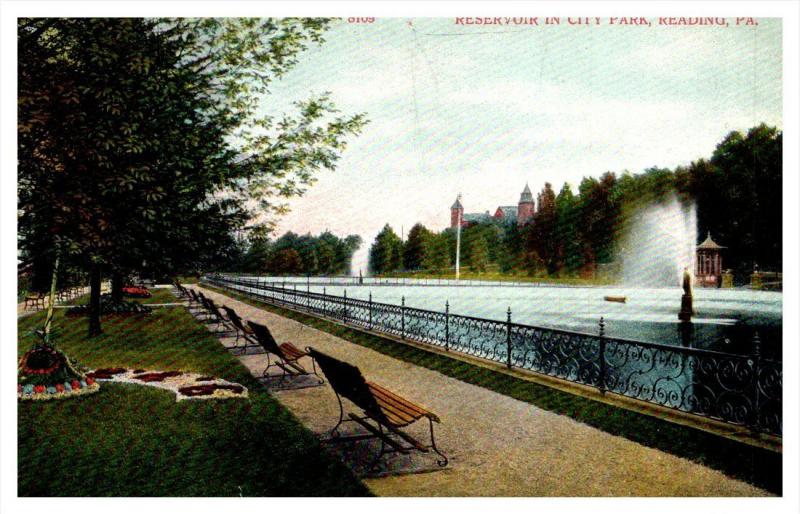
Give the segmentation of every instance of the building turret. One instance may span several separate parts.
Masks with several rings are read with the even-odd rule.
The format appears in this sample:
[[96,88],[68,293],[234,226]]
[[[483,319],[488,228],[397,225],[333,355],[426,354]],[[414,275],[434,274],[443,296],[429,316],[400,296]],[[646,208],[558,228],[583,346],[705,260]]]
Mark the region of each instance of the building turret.
[[460,195],[458,195],[457,199],[451,207],[451,223],[450,227],[453,228],[457,227],[460,221],[463,220],[463,207],[460,201]]
[[528,185],[527,182],[520,198],[517,211],[517,222],[519,225],[523,225],[531,221],[534,215],[535,203]]

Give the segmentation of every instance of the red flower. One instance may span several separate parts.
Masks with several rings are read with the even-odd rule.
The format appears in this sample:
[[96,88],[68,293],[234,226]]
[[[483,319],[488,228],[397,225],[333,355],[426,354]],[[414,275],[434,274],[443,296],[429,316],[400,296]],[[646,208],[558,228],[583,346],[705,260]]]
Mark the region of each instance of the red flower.
[[45,386],[41,385],[36,385],[34,388],[34,392],[39,393],[43,393],[45,390]]
[[95,380],[91,377],[87,377],[86,380],[87,385],[91,385],[95,383]]
[[65,389],[63,385],[63,384],[58,383],[60,384],[56,384],[55,389],[56,387],[57,392],[64,392]]
[[71,382],[71,386],[73,390],[79,390],[81,386],[80,387],[80,382],[76,380],[74,380]]

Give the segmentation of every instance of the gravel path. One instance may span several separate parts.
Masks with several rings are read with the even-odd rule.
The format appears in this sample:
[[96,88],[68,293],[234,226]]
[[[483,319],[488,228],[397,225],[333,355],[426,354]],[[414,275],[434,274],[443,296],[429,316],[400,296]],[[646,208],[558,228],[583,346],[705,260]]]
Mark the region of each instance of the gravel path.
[[[769,496],[768,492],[693,462],[653,449],[511,398],[378,353],[299,323],[204,289],[204,293],[216,302],[233,308],[241,317],[268,325],[279,342],[291,341],[300,348],[311,346],[359,367],[365,377],[436,413],[443,422],[435,427],[437,445],[451,459],[448,467],[440,469],[431,455],[415,452],[410,456],[391,456],[366,483],[375,494],[384,496]],[[335,395],[329,386],[297,388],[312,382],[299,380],[289,385],[294,389],[272,390],[275,397],[312,431],[322,435],[336,424],[339,412]],[[331,447],[356,471],[375,448],[356,445]],[[265,355],[241,355],[241,360],[256,376],[260,376],[265,366]],[[427,423],[417,422],[409,431],[427,444]],[[233,341],[223,339],[223,344],[229,345]]]

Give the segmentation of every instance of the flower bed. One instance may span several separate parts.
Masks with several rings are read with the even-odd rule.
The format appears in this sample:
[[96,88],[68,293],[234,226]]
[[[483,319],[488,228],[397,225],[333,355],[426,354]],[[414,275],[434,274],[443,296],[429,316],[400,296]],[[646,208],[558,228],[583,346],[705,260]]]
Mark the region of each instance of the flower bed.
[[124,296],[132,298],[150,298],[152,295],[146,287],[142,286],[127,286],[122,288],[122,292]]
[[99,385],[94,377],[85,376],[77,370],[65,355],[50,345],[37,345],[23,355],[18,365],[18,382],[17,391],[18,399],[35,401],[66,398],[93,393],[99,390]]
[[139,369],[129,370],[122,368],[103,368],[87,373],[87,377],[102,382],[108,382],[127,383],[143,385],[169,390],[176,394],[176,401],[191,399],[212,399],[245,398],[249,395],[247,388],[239,384],[217,378],[199,374],[176,371],[151,371]]

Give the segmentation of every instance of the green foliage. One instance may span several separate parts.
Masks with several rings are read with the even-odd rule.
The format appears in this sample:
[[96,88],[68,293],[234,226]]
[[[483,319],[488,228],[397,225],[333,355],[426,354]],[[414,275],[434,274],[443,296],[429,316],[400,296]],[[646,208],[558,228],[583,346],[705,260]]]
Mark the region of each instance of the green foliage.
[[431,235],[430,231],[421,224],[417,223],[409,230],[408,238],[403,248],[403,261],[404,269],[409,270],[416,270],[421,268],[426,259],[426,255],[430,245],[430,239]]
[[304,193],[320,169],[334,169],[348,137],[359,132],[366,121],[363,115],[341,116],[326,93],[299,101],[277,121],[268,116],[268,86],[292,67],[309,44],[320,44],[329,19],[225,19],[37,18],[18,21],[19,67],[18,114],[19,160],[19,240],[22,260],[39,262],[33,272],[52,269],[53,247],[62,248],[66,269],[118,274],[132,272],[165,275],[211,267],[238,257],[233,233],[258,214],[269,227],[286,208],[285,199]]
[[262,235],[258,235],[250,240],[248,249],[242,252],[243,258],[238,262],[232,261],[226,269],[251,273],[267,274],[337,275],[349,273],[353,254],[363,242],[358,235],[350,235],[344,238],[340,238],[328,231],[316,236],[309,234],[299,236],[290,231],[273,241]]
[[749,273],[757,263],[759,268],[780,271],[782,266],[782,131],[762,124],[752,128],[745,134],[733,131],[719,144],[708,162],[694,163],[689,172],[692,178],[690,185],[692,193],[698,198],[698,226],[701,236],[710,230],[719,242],[728,247],[725,254],[727,260],[737,273]]
[[425,241],[424,256],[421,265],[422,269],[428,270],[432,270],[436,272],[441,272],[448,269],[451,265],[449,254],[450,250],[449,239],[446,233],[437,234],[430,231],[428,237]]
[[403,243],[391,227],[387,224],[378,235],[369,252],[369,268],[373,274],[378,274],[401,269],[403,258]]
[[466,258],[465,262],[475,271],[484,272],[489,262],[489,249],[487,241],[483,234],[473,231],[467,231],[467,236],[464,241],[465,242]]

